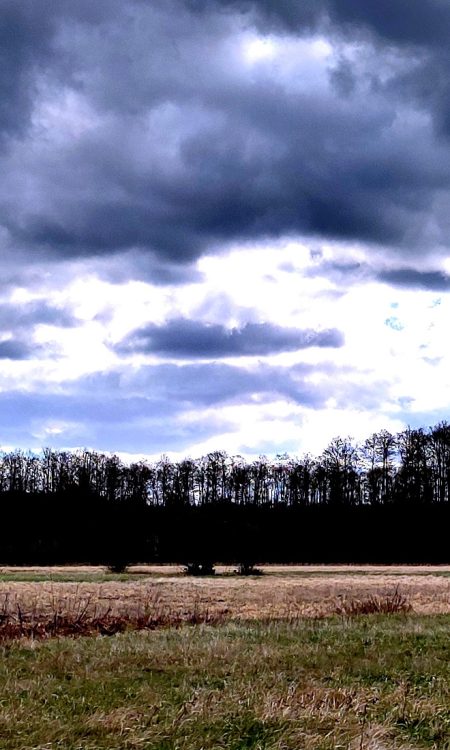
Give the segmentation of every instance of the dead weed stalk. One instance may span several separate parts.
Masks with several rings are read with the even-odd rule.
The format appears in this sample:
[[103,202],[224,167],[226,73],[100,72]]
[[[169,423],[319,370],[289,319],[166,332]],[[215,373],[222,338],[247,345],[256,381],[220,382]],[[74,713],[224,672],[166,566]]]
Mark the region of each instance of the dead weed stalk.
[[412,611],[412,606],[407,597],[400,593],[397,586],[394,591],[383,595],[372,595],[363,599],[349,599],[345,597],[340,597],[338,602],[335,607],[334,614],[346,617],[351,617],[360,615],[377,614],[405,614]]
[[45,612],[34,606],[24,610],[23,604],[10,601],[10,595],[6,593],[0,606],[0,642],[22,638],[41,639],[59,636],[113,635],[129,630],[151,630],[201,624],[218,625],[225,621],[228,610],[212,612],[195,601],[190,609],[182,611],[171,609],[159,603],[158,596],[143,602],[137,607],[114,610],[110,604],[106,606],[98,603],[91,596],[69,601],[53,599],[51,609]]

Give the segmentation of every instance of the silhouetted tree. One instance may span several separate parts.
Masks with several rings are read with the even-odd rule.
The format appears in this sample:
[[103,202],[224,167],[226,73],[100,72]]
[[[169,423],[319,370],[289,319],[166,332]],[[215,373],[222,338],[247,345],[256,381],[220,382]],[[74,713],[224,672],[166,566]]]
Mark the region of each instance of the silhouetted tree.
[[426,430],[408,428],[396,436],[385,430],[375,433],[358,448],[349,438],[335,438],[319,458],[279,455],[272,461],[263,456],[251,462],[218,450],[196,460],[187,458],[176,463],[164,455],[156,464],[143,461],[126,464],[117,456],[85,450],[70,452],[46,448],[38,455],[17,450],[0,454],[0,510],[4,531],[0,538],[0,563],[87,561],[124,564],[136,560],[184,560],[209,562],[217,555],[222,561],[251,564],[255,560],[303,561],[326,560],[392,561],[396,556],[406,561],[448,561],[447,529],[450,518],[450,424],[442,422]]

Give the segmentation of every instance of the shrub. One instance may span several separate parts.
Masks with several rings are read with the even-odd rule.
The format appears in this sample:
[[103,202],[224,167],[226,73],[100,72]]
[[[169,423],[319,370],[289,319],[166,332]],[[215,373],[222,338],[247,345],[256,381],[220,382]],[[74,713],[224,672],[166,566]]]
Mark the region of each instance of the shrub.
[[184,564],[184,571],[186,575],[199,576],[208,576],[215,575],[214,563],[210,561],[192,561]]
[[122,573],[126,573],[129,563],[127,560],[117,559],[109,562],[106,567],[109,573],[119,574]]
[[256,567],[256,563],[248,561],[244,561],[239,563],[237,568],[236,573],[241,576],[258,576],[263,575],[262,569]]

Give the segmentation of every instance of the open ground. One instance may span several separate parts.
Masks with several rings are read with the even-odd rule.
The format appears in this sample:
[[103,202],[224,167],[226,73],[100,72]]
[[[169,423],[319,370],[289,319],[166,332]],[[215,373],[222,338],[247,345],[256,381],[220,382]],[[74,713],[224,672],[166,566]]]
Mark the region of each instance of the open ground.
[[[330,750],[450,750],[450,567],[265,567],[262,577],[236,577],[231,568],[218,568],[218,575],[203,579],[187,578],[177,566],[151,567],[142,566],[116,577],[102,569],[89,567],[0,569],[0,598],[5,619],[55,622],[73,618],[116,616],[130,626],[108,638],[97,634],[78,637],[51,637],[53,630],[35,631],[35,637],[3,637],[0,642],[0,750]],[[399,613],[360,615],[350,604],[391,600],[397,590],[402,606]],[[144,613],[152,627],[136,630],[137,623],[145,623]]]
[[407,599],[413,611],[419,614],[450,614],[450,566],[391,567],[311,566],[263,566],[264,576],[242,577],[233,574],[233,568],[218,566],[216,576],[196,578],[184,576],[180,566],[137,566],[130,568],[128,573],[120,575],[108,574],[106,570],[98,567],[79,566],[54,568],[0,568],[0,611],[32,613],[35,617],[81,610],[98,615],[107,611],[117,615],[147,612],[176,620],[188,618],[193,611],[224,619],[274,619],[296,617],[320,617],[334,614],[340,601],[390,596],[396,589]]

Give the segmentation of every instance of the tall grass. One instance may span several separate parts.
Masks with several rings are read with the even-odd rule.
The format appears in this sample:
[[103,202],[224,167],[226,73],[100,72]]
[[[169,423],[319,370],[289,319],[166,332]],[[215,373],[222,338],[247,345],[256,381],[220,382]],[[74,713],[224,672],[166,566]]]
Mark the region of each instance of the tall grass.
[[[169,602],[161,597],[161,589],[154,587],[143,591],[140,599],[131,603],[114,596],[114,607],[110,604],[106,605],[92,594],[85,595],[77,589],[68,596],[53,593],[48,606],[43,607],[38,596],[22,601],[13,598],[10,592],[5,593],[0,601],[0,641],[26,637],[35,639],[56,636],[111,635],[129,630],[153,630],[158,628],[179,627],[186,624],[193,625],[204,624],[217,625],[240,617],[227,606],[217,606],[220,600],[192,598],[181,606],[179,602]],[[412,609],[410,601],[397,590],[382,596],[372,595],[362,599],[347,597],[338,598],[334,608],[327,614],[316,612],[308,616],[318,619],[335,614],[348,618],[363,615],[383,614],[388,615],[410,613]],[[266,621],[284,619],[292,623],[305,618],[302,607],[298,608],[295,600],[288,600],[284,609],[275,608],[263,617]]]
[[408,598],[401,593],[397,586],[394,591],[386,594],[382,596],[378,595],[371,595],[362,599],[343,597],[340,598],[335,608],[335,614],[342,615],[348,617],[372,614],[391,614],[408,613],[412,611],[412,606]]
[[203,624],[216,625],[224,621],[228,613],[226,609],[210,611],[208,607],[195,600],[185,610],[169,607],[161,601],[156,590],[140,602],[138,606],[127,608],[125,603],[113,610],[111,606],[104,606],[91,596],[85,597],[75,596],[68,600],[54,597],[50,611],[42,610],[36,598],[32,606],[26,607],[11,600],[9,593],[5,594],[0,605],[0,642],[21,638],[45,638],[59,636],[113,635],[129,630],[153,630],[157,628],[179,627],[183,625],[194,625]]

